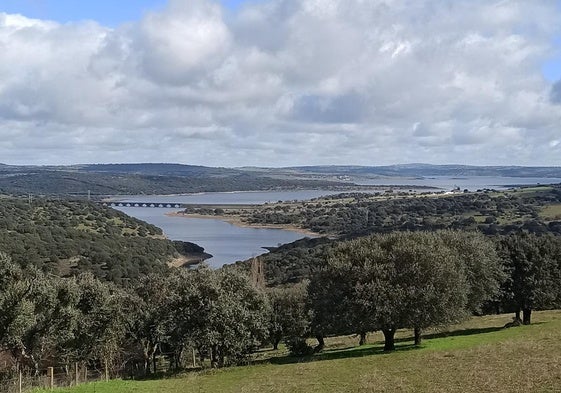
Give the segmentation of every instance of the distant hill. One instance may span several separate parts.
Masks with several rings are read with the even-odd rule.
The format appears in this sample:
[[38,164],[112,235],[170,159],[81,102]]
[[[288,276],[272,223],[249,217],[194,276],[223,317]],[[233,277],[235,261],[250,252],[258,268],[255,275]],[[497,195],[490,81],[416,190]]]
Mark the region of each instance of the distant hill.
[[171,176],[236,176],[244,173],[243,171],[227,168],[220,168],[180,164],[158,163],[140,163],[138,164],[102,164],[80,165],[74,167],[78,171],[88,172],[107,173],[131,174],[144,175]]
[[513,166],[484,166],[450,165],[412,164],[398,164],[400,165],[377,166],[311,166],[289,167],[278,170],[288,170],[292,172],[346,175],[373,175],[395,177],[415,177],[438,176],[488,176],[511,177],[561,177],[561,167],[535,167]]
[[28,193],[46,195],[86,195],[89,191],[93,195],[169,194],[205,192],[219,192],[286,189],[318,188],[343,185],[343,183],[325,180],[291,179],[275,178],[252,172],[225,168],[216,168],[175,164],[105,164],[99,165],[51,166],[0,166],[0,194],[21,195]]
[[28,193],[50,195],[85,195],[89,191],[94,195],[169,194],[203,192],[215,192],[318,188],[353,186],[354,178],[403,177],[409,178],[439,176],[459,177],[470,176],[523,177],[561,178],[561,167],[483,166],[412,164],[381,166],[305,166],[278,168],[262,168],[256,167],[228,168],[162,163],[140,163],[136,164],[90,164],[66,166],[15,166],[0,164],[0,194],[22,195]]

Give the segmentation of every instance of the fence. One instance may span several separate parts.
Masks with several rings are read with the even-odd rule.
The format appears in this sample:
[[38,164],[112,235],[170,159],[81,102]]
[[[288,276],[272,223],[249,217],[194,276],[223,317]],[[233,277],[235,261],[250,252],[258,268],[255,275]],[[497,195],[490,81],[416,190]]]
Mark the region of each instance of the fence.
[[0,393],[24,393],[39,388],[51,389],[55,387],[70,387],[85,383],[106,380],[116,376],[120,375],[120,371],[112,370],[107,370],[89,369],[85,366],[75,364],[71,370],[68,366],[52,367],[43,370],[37,375],[31,375],[20,372],[10,378],[0,379]]
[[[99,364],[94,366],[83,363],[75,363],[71,365],[60,365],[53,367],[49,367],[40,370],[39,375],[35,375],[21,372],[13,372],[7,375],[0,372],[0,393],[25,393],[38,388],[70,387],[90,382],[105,381],[115,378],[133,378],[145,375],[140,364],[128,364],[128,367],[124,364],[119,368],[99,368]],[[194,369],[200,367],[204,367],[207,362],[197,359],[194,348],[190,351],[185,351],[182,357],[183,370]],[[161,353],[156,359],[156,368],[152,367],[152,372],[157,373],[163,373],[168,372],[173,368],[168,358],[173,354],[169,353]]]

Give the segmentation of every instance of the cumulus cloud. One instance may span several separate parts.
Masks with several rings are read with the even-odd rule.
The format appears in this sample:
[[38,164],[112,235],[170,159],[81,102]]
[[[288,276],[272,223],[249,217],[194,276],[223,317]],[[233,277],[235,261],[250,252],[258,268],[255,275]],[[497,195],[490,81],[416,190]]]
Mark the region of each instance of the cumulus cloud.
[[544,80],[539,68],[555,51],[553,38],[561,32],[561,13],[552,1],[463,0],[450,2],[391,0],[266,0],[248,3],[235,13],[225,10],[214,0],[171,1],[165,9],[146,14],[141,20],[111,28],[92,22],[62,24],[0,13],[0,162],[39,163],[166,161],[215,165],[375,164],[406,162],[514,164],[559,164],[559,125],[561,121],[561,86]]

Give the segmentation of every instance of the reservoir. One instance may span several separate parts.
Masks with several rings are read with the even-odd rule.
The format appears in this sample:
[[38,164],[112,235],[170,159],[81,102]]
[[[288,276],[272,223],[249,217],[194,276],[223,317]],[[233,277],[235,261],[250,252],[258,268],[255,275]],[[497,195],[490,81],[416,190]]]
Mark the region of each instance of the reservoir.
[[214,256],[205,261],[210,267],[217,268],[225,264],[247,259],[268,252],[262,247],[273,247],[286,243],[290,243],[306,236],[300,233],[286,230],[239,227],[217,219],[205,219],[167,216],[166,213],[174,212],[178,209],[152,208],[136,208],[118,207],[117,209],[128,215],[150,223],[162,229],[167,237],[172,240],[179,240],[195,243],[204,248],[206,252]]
[[[130,207],[118,207],[117,209],[131,216],[160,227],[168,238],[196,243],[204,248],[206,252],[214,256],[205,262],[215,268],[226,264],[248,259],[266,252],[263,247],[273,247],[300,239],[306,236],[301,233],[282,229],[270,229],[241,227],[216,219],[208,219],[166,216],[165,214],[178,211],[177,209]],[[291,191],[219,192],[182,195],[144,195],[112,198],[116,201],[122,201],[200,204],[261,204],[280,201],[307,200],[322,196],[341,193],[341,191],[323,190],[296,190]],[[485,188],[494,189],[504,189],[511,185],[529,185],[555,183],[560,183],[561,179],[547,178],[466,177],[457,178],[447,177],[433,177],[429,178],[412,178],[368,179],[361,184],[426,186],[446,190],[458,187],[472,191]],[[371,189],[367,192],[377,192]]]

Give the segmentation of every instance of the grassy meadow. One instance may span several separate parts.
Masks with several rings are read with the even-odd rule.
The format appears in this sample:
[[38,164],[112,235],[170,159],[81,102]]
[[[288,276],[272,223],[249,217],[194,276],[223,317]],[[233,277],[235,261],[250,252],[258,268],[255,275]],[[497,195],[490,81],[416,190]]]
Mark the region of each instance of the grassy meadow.
[[164,379],[140,381],[123,381],[119,380],[81,385],[75,388],[54,390],[59,393],[192,393],[241,392],[249,393],[272,392],[508,392],[561,392],[561,311],[534,312],[532,325],[503,329],[503,325],[512,320],[511,315],[475,317],[461,325],[451,327],[445,331],[427,332],[421,348],[413,348],[411,331],[400,331],[397,336],[397,352],[387,354],[382,352],[382,333],[371,334],[367,345],[357,347],[358,337],[349,336],[327,339],[325,351],[310,358],[302,359],[288,358],[282,348],[278,351],[266,350],[259,352],[254,365],[188,373]]

